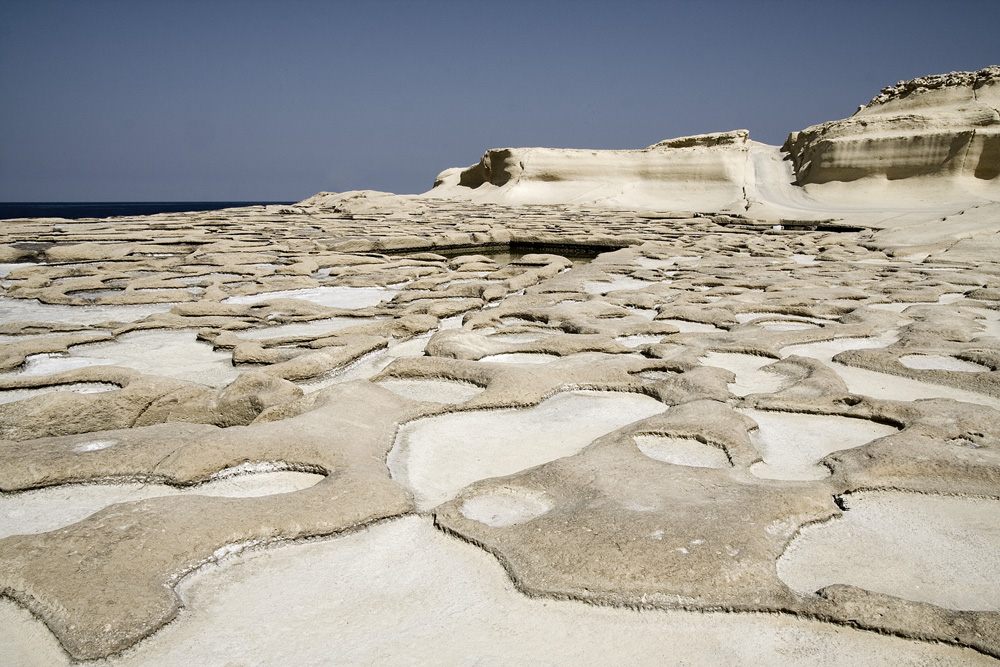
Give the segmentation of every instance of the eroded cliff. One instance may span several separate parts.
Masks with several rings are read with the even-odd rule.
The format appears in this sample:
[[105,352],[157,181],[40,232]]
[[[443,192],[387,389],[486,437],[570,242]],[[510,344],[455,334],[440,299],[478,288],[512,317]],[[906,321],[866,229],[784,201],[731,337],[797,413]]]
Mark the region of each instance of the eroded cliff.
[[897,182],[913,178],[942,180],[955,190],[996,199],[1000,185],[1000,67],[993,66],[974,72],[961,72],[917,78],[888,87],[849,118],[819,124],[791,134],[783,147],[793,161],[797,183],[802,185],[857,181],[863,187],[873,181]]
[[1000,65],[973,72],[960,72],[916,78],[887,88],[847,119],[831,121],[791,133],[782,148],[751,141],[746,129],[667,140],[640,150],[590,150],[543,148],[504,148],[488,150],[475,166],[445,170],[437,178],[430,196],[509,204],[589,204],[642,209],[742,213],[769,219],[853,215],[877,226],[902,211],[935,208],[935,215],[950,215],[962,209],[1000,200]]

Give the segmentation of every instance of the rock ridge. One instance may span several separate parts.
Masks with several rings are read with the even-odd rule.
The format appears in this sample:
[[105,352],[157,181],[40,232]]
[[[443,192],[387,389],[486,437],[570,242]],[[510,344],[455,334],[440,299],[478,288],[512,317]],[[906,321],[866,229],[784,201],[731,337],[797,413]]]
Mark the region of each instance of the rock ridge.
[[924,76],[909,80],[901,80],[895,85],[886,87],[866,105],[858,108],[861,109],[879,106],[896,99],[904,98],[911,94],[950,87],[968,86],[975,90],[1000,78],[1000,66],[993,65],[973,72],[967,71],[955,71],[945,74]]
[[750,214],[765,220],[836,218],[846,213],[874,224],[899,217],[899,213],[938,207],[943,216],[1000,199],[1000,66],[994,65],[975,71],[925,76],[888,86],[849,118],[829,121],[790,133],[781,148],[751,141],[747,129],[666,139],[640,150],[602,150],[504,147],[487,150],[477,164],[441,171],[427,196],[507,204],[566,204],[607,206],[639,210]]

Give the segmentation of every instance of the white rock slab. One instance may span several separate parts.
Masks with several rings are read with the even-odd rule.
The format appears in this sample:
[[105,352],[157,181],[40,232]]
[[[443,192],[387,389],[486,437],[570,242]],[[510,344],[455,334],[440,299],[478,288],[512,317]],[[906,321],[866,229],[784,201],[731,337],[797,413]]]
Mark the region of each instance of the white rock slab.
[[315,288],[278,291],[245,296],[228,297],[223,302],[241,304],[252,304],[276,298],[289,298],[305,300],[324,306],[348,309],[358,309],[376,305],[392,298],[399,292],[383,288],[369,287],[326,286]]

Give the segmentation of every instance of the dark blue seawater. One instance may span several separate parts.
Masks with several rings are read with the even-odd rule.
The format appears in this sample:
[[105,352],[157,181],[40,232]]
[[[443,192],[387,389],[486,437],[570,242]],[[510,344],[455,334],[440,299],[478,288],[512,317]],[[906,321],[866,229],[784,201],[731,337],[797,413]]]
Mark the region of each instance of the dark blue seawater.
[[70,219],[146,215],[171,212],[209,211],[227,208],[272,204],[281,204],[285,205],[295,203],[290,201],[203,201],[201,202],[75,202],[53,203],[11,202],[0,202],[0,220],[6,219],[32,217],[56,217]]

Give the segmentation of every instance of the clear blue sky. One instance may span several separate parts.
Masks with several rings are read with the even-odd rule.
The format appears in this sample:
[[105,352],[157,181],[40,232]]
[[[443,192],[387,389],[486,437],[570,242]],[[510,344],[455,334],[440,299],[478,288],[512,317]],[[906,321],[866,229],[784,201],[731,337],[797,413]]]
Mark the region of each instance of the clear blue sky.
[[747,127],[755,140],[780,144],[790,131],[849,115],[886,85],[917,76],[1000,64],[1000,0],[970,1],[848,2],[772,1],[610,2],[566,1],[502,2],[394,0],[327,1],[3,0],[0,4],[0,201],[297,200],[322,190],[379,189],[403,193],[427,191],[440,169],[475,163],[486,148],[505,146],[639,148],[674,136]]

